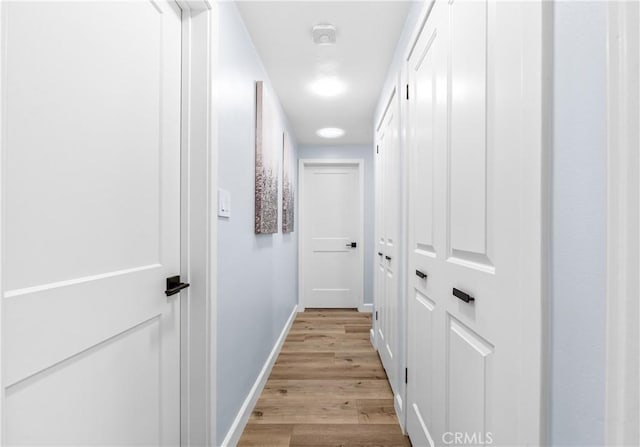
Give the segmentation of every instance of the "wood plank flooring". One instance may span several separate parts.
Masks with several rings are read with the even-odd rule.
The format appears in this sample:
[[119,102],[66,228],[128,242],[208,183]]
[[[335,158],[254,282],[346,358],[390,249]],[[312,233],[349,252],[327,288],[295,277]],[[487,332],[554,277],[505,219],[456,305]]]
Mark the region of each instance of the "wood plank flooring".
[[298,314],[294,322],[268,380],[239,442],[238,446],[390,446],[411,446],[410,442],[402,433],[395,414],[392,393],[379,357],[369,342],[370,314],[344,309],[317,309]]

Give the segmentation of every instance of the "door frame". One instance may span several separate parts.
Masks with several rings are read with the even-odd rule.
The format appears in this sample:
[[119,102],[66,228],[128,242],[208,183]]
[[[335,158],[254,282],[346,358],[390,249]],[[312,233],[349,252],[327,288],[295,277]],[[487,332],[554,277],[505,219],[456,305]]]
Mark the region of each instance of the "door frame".
[[[195,277],[203,284],[198,288],[198,281],[180,295],[181,315],[181,336],[180,363],[181,377],[180,404],[181,446],[214,445],[216,437],[215,375],[216,367],[216,340],[215,323],[217,292],[217,221],[212,213],[217,209],[217,194],[212,193],[212,185],[217,185],[217,113],[213,99],[214,75],[217,62],[218,20],[217,4],[219,0],[175,0],[182,12],[182,40],[181,145],[180,149],[181,165],[181,252],[180,256],[181,274],[191,283]],[[5,394],[0,392],[0,446],[5,445]],[[3,253],[5,235],[4,230],[5,200],[0,207],[0,254]],[[5,167],[4,152],[0,151],[0,197],[4,196],[3,177]],[[6,77],[0,59],[0,98],[4,97]],[[3,379],[4,341],[0,335],[0,384]],[[4,288],[4,264],[0,259],[0,293]],[[0,16],[0,45],[4,45],[4,17]],[[0,295],[0,334],[2,334],[3,300]],[[0,125],[0,144],[4,144],[4,129]],[[0,109],[0,124],[5,121],[3,105]],[[189,415],[198,412],[204,416],[196,419]],[[189,375],[189,371],[202,371],[206,373]]]
[[176,0],[182,11],[182,56],[181,183],[181,272],[192,285],[181,296],[181,393],[180,404],[181,446],[216,445],[216,336],[215,323],[217,304],[217,195],[214,189],[217,185],[218,148],[217,133],[217,111],[214,100],[218,55],[218,0]]
[[606,301],[607,305],[606,392],[605,440],[608,445],[637,445],[640,426],[640,416],[637,404],[640,393],[640,376],[639,367],[640,345],[638,325],[640,321],[640,306],[637,298],[640,270],[639,241],[640,187],[638,179],[640,172],[640,158],[638,154],[640,109],[640,89],[636,80],[640,67],[640,34],[637,29],[637,22],[640,17],[640,8],[636,2],[612,2],[608,4],[607,42],[608,47],[607,62],[607,217],[607,284]]
[[364,245],[367,241],[364,241],[364,159],[299,159],[298,172],[298,182],[299,198],[300,234],[298,248],[298,312],[304,312],[306,303],[304,301],[304,288],[305,284],[304,271],[304,264],[305,242],[306,232],[304,215],[305,211],[305,191],[304,184],[305,172],[308,167],[319,166],[357,166],[359,177],[359,222],[358,226],[359,230],[357,237],[360,242],[361,248],[358,253],[358,270],[360,291],[357,306],[359,311],[366,311],[364,304]]

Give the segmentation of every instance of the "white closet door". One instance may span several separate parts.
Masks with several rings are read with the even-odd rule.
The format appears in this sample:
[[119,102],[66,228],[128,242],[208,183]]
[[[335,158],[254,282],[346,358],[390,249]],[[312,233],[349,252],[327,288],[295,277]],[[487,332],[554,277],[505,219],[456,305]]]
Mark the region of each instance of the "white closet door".
[[400,208],[399,151],[399,144],[397,95],[395,91],[390,99],[389,106],[384,114],[378,129],[378,148],[379,200],[377,207],[379,218],[380,232],[378,242],[378,295],[379,301],[376,307],[378,314],[378,333],[379,337],[378,348],[382,361],[393,389],[397,394],[397,380],[399,368],[398,361],[398,286],[398,271],[400,263],[399,237],[398,233]]
[[529,97],[541,58],[527,51],[526,33],[532,33],[529,8],[525,3],[452,0],[436,3],[408,61],[408,80],[410,87],[408,134],[410,143],[409,336],[408,430],[415,445],[440,445],[450,443],[509,445],[536,444],[539,440],[540,314],[535,312],[540,303],[539,253],[530,242],[540,240],[540,163],[528,165],[523,160],[534,159],[541,149],[530,138],[539,122],[539,97]]
[[446,164],[447,111],[446,106],[446,52],[447,48],[446,23],[440,3],[436,3],[411,55],[407,68],[410,97],[408,108],[407,139],[409,146],[409,249],[408,338],[407,342],[409,378],[407,386],[407,430],[415,446],[440,445],[444,431],[444,339],[445,303],[448,297],[436,289],[443,286],[439,260],[446,254],[443,242],[443,215],[446,182],[442,167]]
[[181,26],[180,11],[175,3],[163,1],[108,2],[2,2],[3,85],[2,158],[4,287],[2,291],[4,370],[3,378],[5,443],[9,445],[127,445],[179,445],[179,295],[165,296],[165,279],[180,272],[180,152]]

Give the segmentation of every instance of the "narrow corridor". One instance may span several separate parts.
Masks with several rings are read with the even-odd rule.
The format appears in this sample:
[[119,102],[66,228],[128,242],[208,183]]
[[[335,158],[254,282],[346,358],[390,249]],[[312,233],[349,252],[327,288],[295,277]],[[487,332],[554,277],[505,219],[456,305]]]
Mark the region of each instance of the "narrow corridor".
[[371,314],[342,309],[314,309],[298,314],[261,396],[239,443],[240,446],[362,446],[368,445],[409,446],[409,441],[402,433],[395,414],[392,393],[378,355],[369,342]]

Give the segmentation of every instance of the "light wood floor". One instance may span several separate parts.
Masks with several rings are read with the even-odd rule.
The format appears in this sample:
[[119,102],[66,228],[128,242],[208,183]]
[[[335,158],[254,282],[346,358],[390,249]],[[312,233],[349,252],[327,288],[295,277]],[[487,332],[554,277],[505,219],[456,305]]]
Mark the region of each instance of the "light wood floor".
[[261,396],[240,439],[239,446],[410,446],[409,439],[402,435],[394,410],[392,393],[379,357],[369,342],[370,314],[349,310],[335,310],[317,309],[298,314]]

